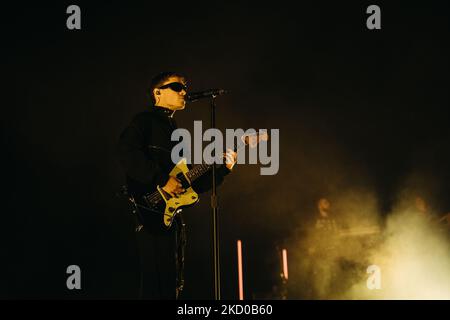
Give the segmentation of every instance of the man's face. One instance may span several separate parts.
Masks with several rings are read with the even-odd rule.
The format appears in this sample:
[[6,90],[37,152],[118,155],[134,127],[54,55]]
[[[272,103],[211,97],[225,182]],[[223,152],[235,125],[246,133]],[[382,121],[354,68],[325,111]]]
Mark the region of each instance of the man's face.
[[185,108],[185,98],[186,92],[185,88],[181,89],[178,93],[178,88],[176,88],[181,86],[176,84],[173,88],[169,87],[163,87],[168,84],[175,83],[181,84],[185,86],[186,84],[184,79],[176,76],[168,78],[159,88],[154,89],[154,94],[156,101],[156,105],[161,106],[168,108],[172,110],[181,110]]
[[330,209],[331,205],[327,198],[321,198],[318,203],[319,210],[328,211]]
[[426,214],[427,212],[427,205],[425,201],[422,197],[416,197],[415,200],[415,205],[417,209],[420,213]]

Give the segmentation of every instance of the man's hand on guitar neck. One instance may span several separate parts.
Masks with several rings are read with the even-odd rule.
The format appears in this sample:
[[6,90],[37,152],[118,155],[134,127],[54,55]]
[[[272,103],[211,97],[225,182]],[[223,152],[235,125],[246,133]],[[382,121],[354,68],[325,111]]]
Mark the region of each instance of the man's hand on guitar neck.
[[[166,184],[162,189],[166,192],[170,194],[171,196],[175,196],[184,193],[185,191],[180,180],[172,176],[169,176],[169,179]],[[225,161],[226,167],[231,171],[236,163],[237,161],[237,153],[235,152],[231,149],[227,149],[227,152],[223,154]]]
[[227,151],[224,155],[226,166],[231,172],[232,169],[237,161],[237,153],[235,152],[231,149],[227,149]]
[[182,186],[182,184],[180,180],[172,176],[169,176],[169,179],[166,184],[162,189],[166,192],[173,196],[183,193],[185,190]]

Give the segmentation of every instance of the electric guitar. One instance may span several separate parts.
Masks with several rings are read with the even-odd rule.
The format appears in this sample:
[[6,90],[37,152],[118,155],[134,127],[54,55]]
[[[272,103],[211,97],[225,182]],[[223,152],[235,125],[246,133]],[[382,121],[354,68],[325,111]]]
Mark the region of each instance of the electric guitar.
[[[181,181],[184,192],[180,194],[173,196],[164,190],[158,185],[154,192],[143,195],[139,202],[144,204],[145,209],[154,213],[162,215],[164,224],[168,228],[171,226],[177,213],[181,212],[185,208],[192,206],[199,201],[199,196],[192,187],[193,182],[211,170],[213,165],[203,164],[195,165],[190,170],[184,157],[176,164],[169,174],[170,176],[175,177]],[[237,152],[239,149],[248,145],[250,148],[254,148],[259,142],[268,140],[268,134],[264,132],[255,134],[242,136],[239,143],[234,145],[234,152]],[[137,205],[133,198],[130,199],[134,205],[142,207],[142,205]]]

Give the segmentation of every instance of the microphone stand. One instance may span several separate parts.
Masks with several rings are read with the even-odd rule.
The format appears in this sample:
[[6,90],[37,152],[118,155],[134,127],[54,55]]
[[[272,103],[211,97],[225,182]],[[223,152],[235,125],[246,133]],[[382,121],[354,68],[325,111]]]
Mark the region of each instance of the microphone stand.
[[[220,279],[220,266],[219,243],[219,232],[218,209],[218,204],[216,186],[216,164],[214,161],[212,168],[212,186],[211,201],[213,230],[213,248],[214,270],[214,294],[215,300],[221,300]],[[215,128],[215,108],[216,106],[215,101],[216,95],[213,95],[211,101],[211,128]]]

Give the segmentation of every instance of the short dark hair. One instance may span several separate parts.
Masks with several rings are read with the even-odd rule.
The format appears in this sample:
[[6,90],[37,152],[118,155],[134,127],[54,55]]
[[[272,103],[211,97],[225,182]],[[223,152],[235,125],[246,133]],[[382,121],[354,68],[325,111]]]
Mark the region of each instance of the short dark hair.
[[156,103],[155,98],[153,92],[154,89],[159,87],[166,81],[171,77],[179,77],[185,80],[184,76],[178,73],[170,71],[165,71],[159,73],[153,77],[150,83],[149,89],[148,93],[152,102],[153,106]]

